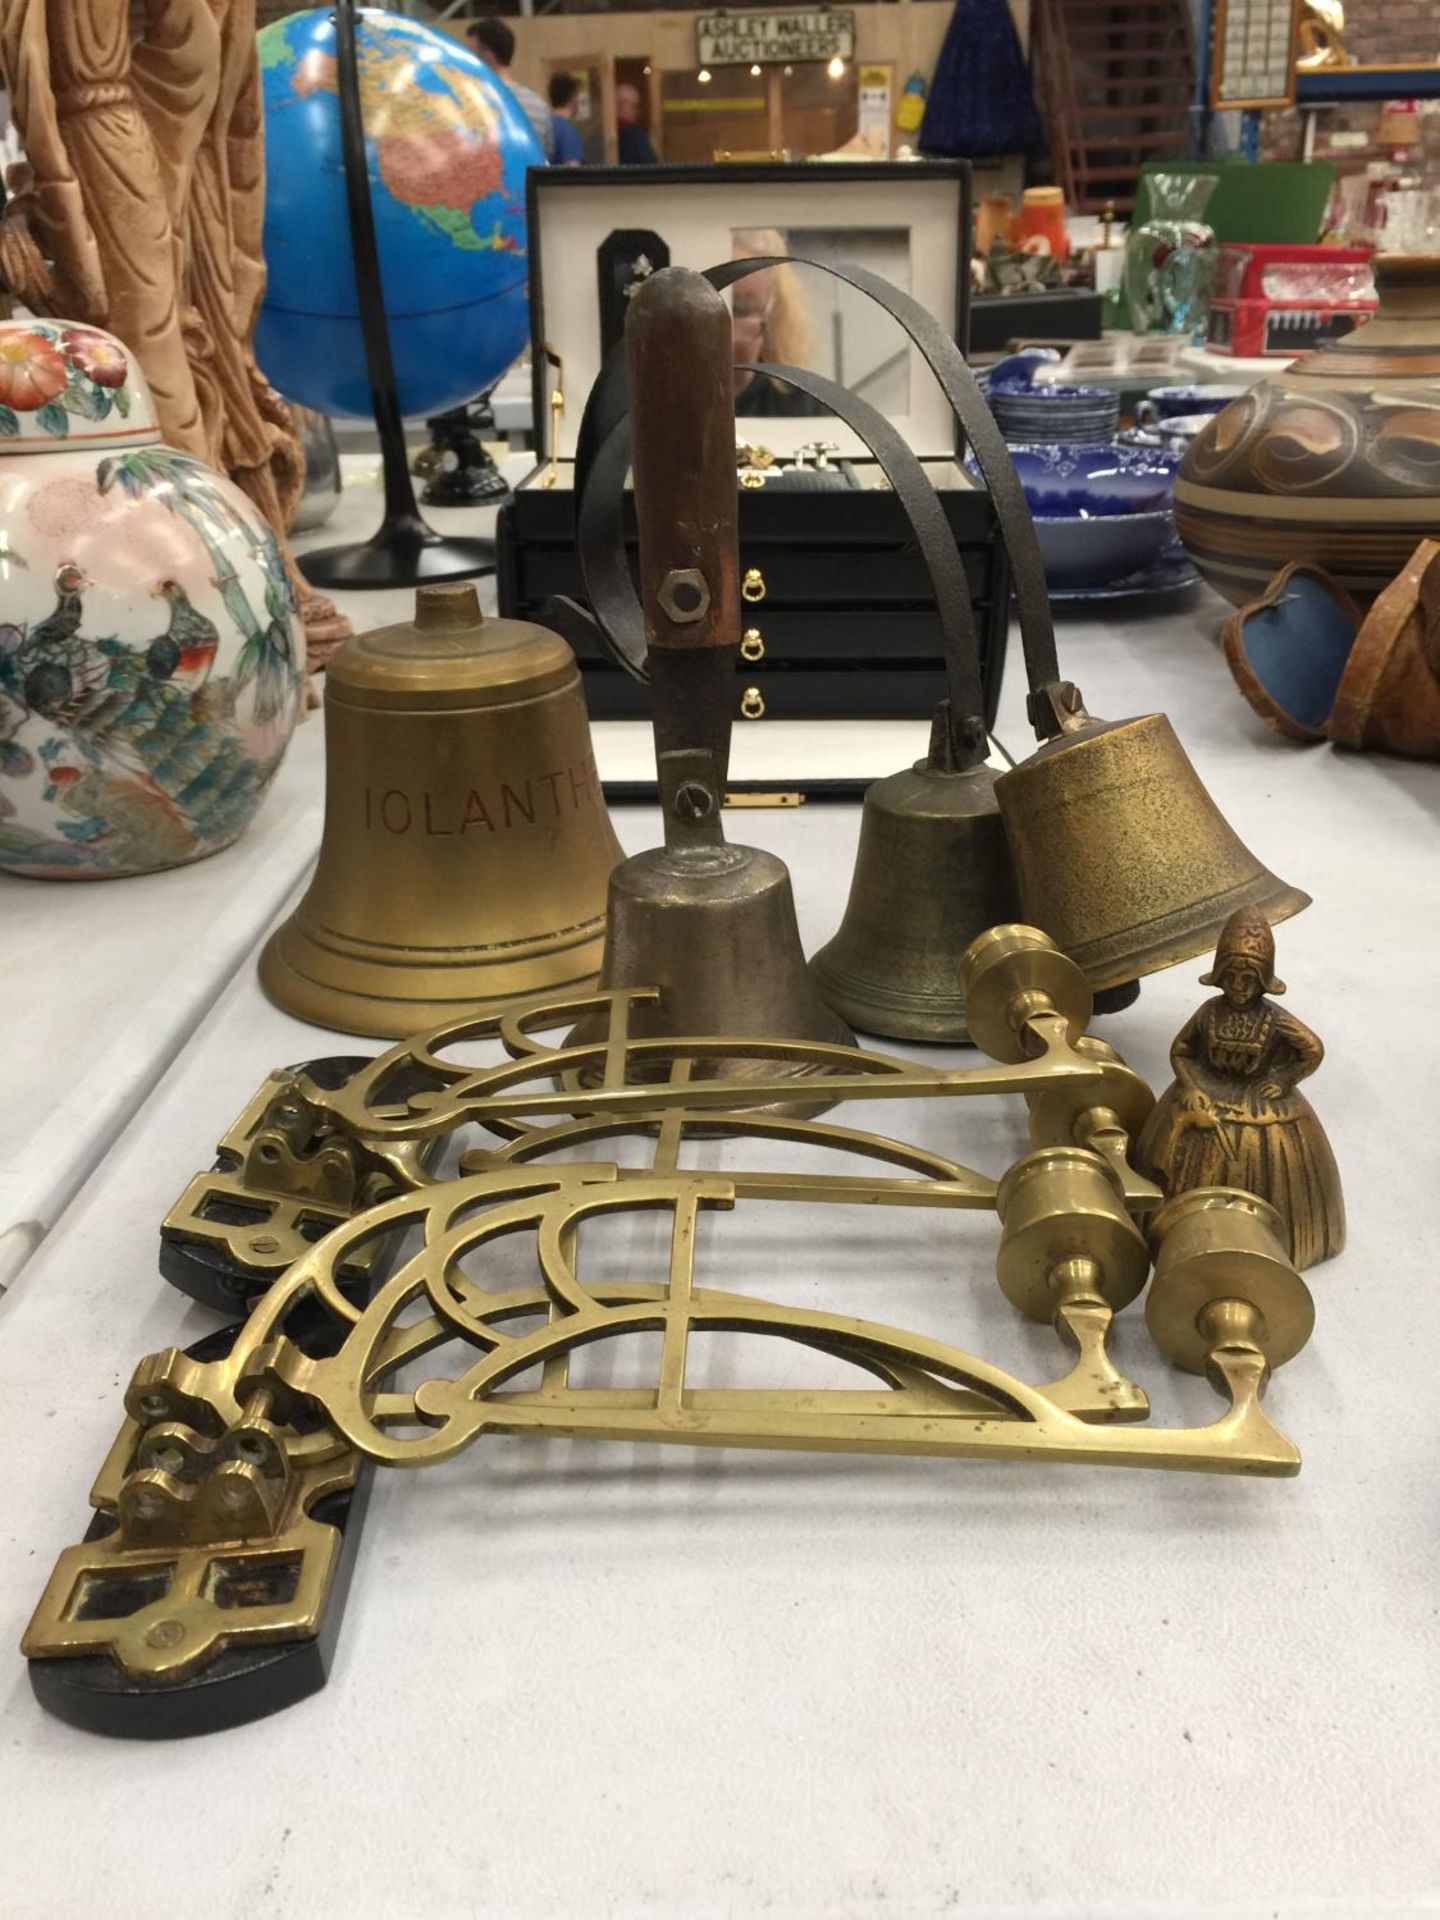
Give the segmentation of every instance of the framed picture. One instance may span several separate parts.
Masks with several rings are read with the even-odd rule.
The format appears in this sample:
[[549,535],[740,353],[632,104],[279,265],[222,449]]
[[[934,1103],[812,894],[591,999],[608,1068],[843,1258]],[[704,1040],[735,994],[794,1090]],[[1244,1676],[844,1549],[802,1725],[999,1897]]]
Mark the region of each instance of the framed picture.
[[1298,0],[1214,0],[1210,87],[1210,107],[1216,111],[1267,109],[1292,106],[1295,102],[1298,19]]
[[[536,420],[542,459],[572,460],[585,397],[621,330],[628,286],[667,263],[703,269],[733,258],[779,254],[862,265],[914,296],[963,343],[969,321],[970,170],[958,162],[852,163],[533,169],[528,177],[529,273]],[[941,391],[897,321],[823,269],[800,264],[757,272],[730,289],[737,361],[759,362],[761,373],[737,376],[737,421],[764,420],[764,442],[781,457],[822,436],[847,453],[864,451],[842,425],[762,372],[766,360],[807,367],[862,395],[889,417],[915,451],[927,459],[954,458],[955,422]],[[560,362],[564,411],[550,406],[554,381],[545,353]]]

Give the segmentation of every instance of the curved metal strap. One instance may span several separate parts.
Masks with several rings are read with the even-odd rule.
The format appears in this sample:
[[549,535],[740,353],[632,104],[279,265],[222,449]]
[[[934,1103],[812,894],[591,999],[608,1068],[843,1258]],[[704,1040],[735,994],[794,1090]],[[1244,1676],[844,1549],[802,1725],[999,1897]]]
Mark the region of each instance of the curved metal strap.
[[[765,256],[728,262],[707,271],[706,277],[720,290],[749,274],[782,264],[810,265],[825,271],[873,299],[901,325],[937,378],[974,453],[995,504],[1000,538],[1009,558],[1031,695],[1060,681],[1059,668],[1044,568],[1028,505],[1004,439],[961,352],[939,324],[918,302],[868,270],[852,265]],[[591,568],[598,565],[603,585],[614,569],[600,560],[602,538],[608,538],[611,561],[625,568],[617,539],[609,538],[609,525],[620,517],[597,508],[586,514],[594,492],[615,494],[623,482],[623,465],[617,479],[613,472],[612,435],[627,409],[623,353],[617,347],[608,358],[586,404],[577,451],[576,480],[582,572],[589,592]],[[632,634],[606,633],[604,616],[597,621],[599,641],[628,671],[643,673],[643,642],[637,659]],[[845,421],[866,440],[865,431],[849,419]],[[597,545],[586,539],[587,528],[596,535]]]
[[1029,685],[1033,691],[1059,680],[1053,621],[1038,540],[1019,478],[1001,432],[958,345],[919,302],[870,271],[850,263],[831,263],[774,256],[730,261],[707,271],[706,276],[721,291],[754,271],[784,264],[814,265],[869,296],[899,323],[933,371],[971,447],[994,501],[1001,539],[1009,557]]
[[[873,453],[909,523],[932,586],[941,625],[949,684],[952,739],[967,761],[984,749],[983,693],[977,639],[967,577],[941,503],[920,461],[891,423],[867,401],[812,371],[771,363],[760,367],[740,362],[739,370],[763,373],[819,402],[859,435]],[[595,616],[598,637],[619,663],[638,678],[646,678],[643,611],[630,576],[623,540],[623,480],[628,461],[629,417],[618,420],[593,455],[579,500],[577,535],[586,593]]]

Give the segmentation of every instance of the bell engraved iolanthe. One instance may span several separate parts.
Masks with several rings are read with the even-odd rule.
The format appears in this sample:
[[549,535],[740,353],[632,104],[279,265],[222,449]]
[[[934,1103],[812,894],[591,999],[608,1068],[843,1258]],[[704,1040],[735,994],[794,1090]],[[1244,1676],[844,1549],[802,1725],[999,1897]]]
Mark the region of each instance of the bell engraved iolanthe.
[[473,584],[420,587],[414,620],[353,637],[332,658],[325,678],[326,809],[319,863],[305,899],[268,942],[259,965],[262,986],[280,1006],[315,1024],[367,1035],[402,1037],[487,1005],[587,983],[600,972],[609,874],[620,858],[597,774],[579,674],[572,651],[556,633],[526,622],[483,619]]

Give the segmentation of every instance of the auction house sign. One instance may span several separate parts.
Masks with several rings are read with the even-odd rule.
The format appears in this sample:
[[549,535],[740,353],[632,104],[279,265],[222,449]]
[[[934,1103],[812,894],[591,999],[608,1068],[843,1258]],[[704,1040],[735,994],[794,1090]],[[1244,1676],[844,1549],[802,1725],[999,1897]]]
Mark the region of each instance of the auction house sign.
[[822,8],[808,8],[791,11],[720,13],[699,16],[696,24],[698,64],[703,67],[764,63],[827,61],[837,56],[848,61],[854,54],[855,18],[853,11]]

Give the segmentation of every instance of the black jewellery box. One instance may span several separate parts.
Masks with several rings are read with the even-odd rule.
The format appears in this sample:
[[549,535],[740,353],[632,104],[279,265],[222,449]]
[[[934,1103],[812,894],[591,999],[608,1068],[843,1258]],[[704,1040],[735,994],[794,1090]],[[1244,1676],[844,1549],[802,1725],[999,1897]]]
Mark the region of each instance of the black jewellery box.
[[[626,287],[666,264],[706,269],[736,257],[781,254],[862,265],[911,294],[964,344],[968,317],[972,179],[965,162],[837,163],[534,169],[527,180],[533,377],[539,460],[498,517],[498,599],[503,615],[541,621],[552,595],[584,601],[575,543],[574,458],[584,404],[607,350],[623,333]],[[737,394],[737,439],[757,450],[739,493],[740,558],[747,608],[735,689],[736,718],[925,718],[946,691],[932,588],[905,515],[860,438],[806,398],[760,373]],[[1003,666],[1010,580],[989,494],[964,471],[957,421],[920,353],[888,312],[820,268],[800,265],[757,272],[726,294],[737,312],[737,359],[806,366],[860,395],[887,416],[926,467],[963,557],[975,612],[991,721]],[[593,718],[639,718],[649,713],[646,691],[581,631],[568,629],[578,648]],[[826,480],[787,472],[797,462],[830,469]],[[626,536],[634,572],[636,528],[627,496]]]

